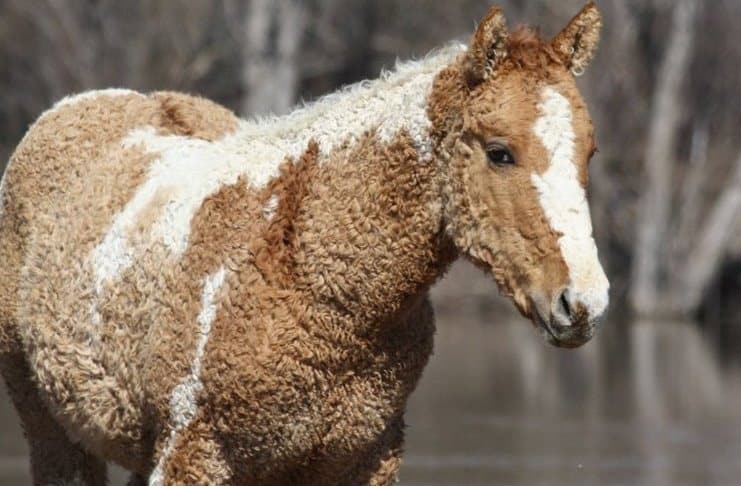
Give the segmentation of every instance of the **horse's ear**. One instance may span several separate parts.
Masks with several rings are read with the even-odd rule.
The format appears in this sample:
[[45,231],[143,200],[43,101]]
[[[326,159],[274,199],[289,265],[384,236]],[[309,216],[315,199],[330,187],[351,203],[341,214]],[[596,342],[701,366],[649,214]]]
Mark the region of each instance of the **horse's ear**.
[[600,13],[595,3],[591,0],[582,9],[550,43],[561,57],[569,70],[575,75],[581,75],[596,53],[602,22]]
[[505,58],[508,33],[504,16],[499,7],[492,7],[479,23],[471,41],[466,61],[466,72],[469,83],[474,85],[488,78],[499,62]]

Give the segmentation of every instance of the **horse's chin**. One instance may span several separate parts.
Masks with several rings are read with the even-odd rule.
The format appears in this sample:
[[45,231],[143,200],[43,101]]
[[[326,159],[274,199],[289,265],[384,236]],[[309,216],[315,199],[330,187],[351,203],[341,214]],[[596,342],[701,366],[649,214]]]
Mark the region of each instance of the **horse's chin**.
[[547,343],[560,348],[568,348],[570,349],[577,348],[589,342],[595,333],[595,326],[559,326],[552,322],[547,321],[537,312],[533,312],[530,318],[536,328],[542,337]]

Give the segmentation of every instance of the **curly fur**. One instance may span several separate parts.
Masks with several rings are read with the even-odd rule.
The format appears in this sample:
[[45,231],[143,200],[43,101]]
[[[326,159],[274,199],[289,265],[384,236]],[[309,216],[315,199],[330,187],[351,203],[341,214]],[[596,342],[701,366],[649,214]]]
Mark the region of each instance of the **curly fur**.
[[[92,92],[65,99],[40,117],[17,147],[0,187],[0,367],[30,441],[34,482],[103,485],[107,460],[132,470],[135,484],[260,484],[391,484],[401,463],[405,405],[431,353],[435,328],[427,291],[461,253],[489,271],[524,314],[531,315],[534,291],[549,295],[570,284],[570,269],[559,239],[575,225],[586,242],[590,230],[579,221],[554,227],[558,207],[543,207],[545,190],[532,181],[566,181],[571,192],[583,190],[592,139],[591,122],[560,50],[526,30],[507,34],[501,11],[491,11],[468,47],[454,43],[427,57],[328,96],[285,117],[243,121],[211,101],[176,93],[141,94],[123,89]],[[553,172],[553,129],[535,130],[546,90],[554,90],[573,135]],[[519,160],[514,168],[492,168],[486,161],[486,145],[491,138],[507,141]],[[580,268],[597,271],[596,250]],[[579,18],[569,25],[591,26]]]

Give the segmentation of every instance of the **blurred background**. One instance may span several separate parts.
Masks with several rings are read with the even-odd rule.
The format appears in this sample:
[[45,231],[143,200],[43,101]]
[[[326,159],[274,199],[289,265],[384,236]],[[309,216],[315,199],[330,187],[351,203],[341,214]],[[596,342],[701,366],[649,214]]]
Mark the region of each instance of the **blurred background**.
[[[605,21],[599,55],[579,82],[596,123],[599,152],[591,164],[589,194],[600,255],[612,284],[610,318],[594,341],[575,352],[546,347],[529,324],[498,294],[494,283],[463,261],[432,291],[438,318],[436,352],[409,406],[407,450],[401,485],[507,484],[741,484],[741,216],[741,7],[737,0],[628,0],[599,3]],[[344,84],[375,77],[398,58],[418,57],[450,39],[466,40],[492,0],[96,0],[0,0],[0,168],[31,123],[44,110],[65,95],[94,88],[127,87],[144,91],[176,90],[208,96],[242,115],[288,112],[297,102],[309,101]],[[512,26],[524,22],[539,26],[545,38],[556,34],[582,5],[582,0],[499,0]],[[25,443],[10,403],[0,390],[0,485],[29,484]],[[124,484],[122,471],[113,469],[113,484]]]

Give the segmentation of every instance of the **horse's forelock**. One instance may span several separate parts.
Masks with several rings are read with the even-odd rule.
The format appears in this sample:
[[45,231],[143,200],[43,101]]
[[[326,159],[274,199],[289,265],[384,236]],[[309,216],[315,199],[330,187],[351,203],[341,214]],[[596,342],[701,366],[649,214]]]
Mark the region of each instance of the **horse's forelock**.
[[518,68],[534,70],[541,70],[545,71],[549,66],[563,66],[563,61],[549,42],[542,38],[538,30],[526,25],[521,25],[514,29],[509,36],[507,46],[507,55],[508,62]]

